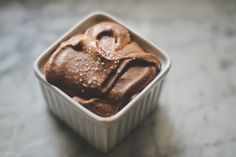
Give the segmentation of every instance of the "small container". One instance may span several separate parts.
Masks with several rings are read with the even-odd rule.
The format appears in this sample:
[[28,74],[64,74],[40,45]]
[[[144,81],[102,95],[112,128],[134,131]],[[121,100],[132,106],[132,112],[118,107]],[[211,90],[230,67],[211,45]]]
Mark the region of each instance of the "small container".
[[[161,91],[162,85],[170,68],[171,63],[168,55],[155,46],[150,42],[142,37],[118,20],[111,16],[103,13],[95,13],[90,15],[76,25],[57,41],[38,57],[34,65],[34,71],[40,83],[42,91],[50,111],[71,127],[92,145],[103,152],[107,152],[113,148],[134,128],[149,114],[158,103],[158,99]],[[151,53],[157,55],[161,63],[161,69],[159,73],[149,85],[144,88],[141,92],[116,114],[110,117],[101,117],[88,110],[70,97],[61,90],[47,82],[43,73],[43,66],[49,57],[54,51],[57,46],[63,41],[78,33],[81,33],[91,26],[103,20],[111,20],[121,25],[127,29],[131,35],[132,39],[139,43],[142,48]]]

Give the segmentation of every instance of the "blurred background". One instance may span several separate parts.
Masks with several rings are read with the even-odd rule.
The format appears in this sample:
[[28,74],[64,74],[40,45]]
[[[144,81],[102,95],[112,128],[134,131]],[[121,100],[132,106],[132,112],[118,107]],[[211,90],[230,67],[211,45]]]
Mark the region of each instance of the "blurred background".
[[[116,157],[125,156],[176,157],[197,157],[201,156],[208,157],[236,157],[236,151],[236,16],[236,0],[172,0],[161,1],[149,0],[121,0],[117,1],[105,0],[78,0],[70,1],[42,0],[0,0],[0,157],[68,157],[81,156],[85,157],[106,156]],[[96,150],[75,133],[48,112],[37,81],[33,73],[33,63],[40,54],[83,17],[95,10],[105,11],[115,16],[160,47],[168,53],[172,59],[172,66],[158,108],[112,152],[104,154]]]

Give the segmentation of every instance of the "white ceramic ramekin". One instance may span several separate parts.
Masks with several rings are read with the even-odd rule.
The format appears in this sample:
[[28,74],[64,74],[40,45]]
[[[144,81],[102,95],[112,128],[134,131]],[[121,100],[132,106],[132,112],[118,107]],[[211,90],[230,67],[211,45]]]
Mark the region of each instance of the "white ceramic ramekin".
[[[66,123],[77,132],[85,139],[91,144],[101,151],[106,152],[110,150],[116,146],[132,129],[148,115],[157,104],[163,82],[169,70],[171,64],[169,56],[145,39],[141,37],[131,29],[116,19],[103,13],[95,13],[90,15],[83,20],[70,30],[61,38],[50,47],[42,54],[39,56],[34,65],[34,70],[37,77],[39,81],[46,101],[48,106],[52,113],[53,113]],[[43,66],[51,54],[60,43],[73,35],[77,33],[82,33],[84,30],[98,22],[104,20],[109,20],[114,21],[120,24],[129,30],[133,39],[137,41],[145,50],[158,56],[160,60],[161,64],[161,71],[149,85],[144,89],[132,100],[122,109],[116,114],[110,117],[101,117],[93,113],[75,101],[70,97],[58,88],[48,83],[46,80],[42,70]]]

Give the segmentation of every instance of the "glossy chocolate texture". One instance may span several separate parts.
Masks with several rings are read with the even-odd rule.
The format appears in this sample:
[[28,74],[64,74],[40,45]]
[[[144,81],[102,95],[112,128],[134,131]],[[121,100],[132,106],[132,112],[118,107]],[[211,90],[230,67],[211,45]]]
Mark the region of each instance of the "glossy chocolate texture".
[[52,54],[44,66],[44,70],[47,81],[61,89],[75,100],[88,109],[98,115],[104,117],[112,116],[116,113],[123,107],[154,79],[155,76],[159,73],[161,65],[157,57],[149,52],[145,52],[138,43],[132,40],[129,32],[123,27],[113,22],[105,21],[106,22],[101,22],[89,28],[82,34],[78,34],[73,36],[65,42],[62,42]]

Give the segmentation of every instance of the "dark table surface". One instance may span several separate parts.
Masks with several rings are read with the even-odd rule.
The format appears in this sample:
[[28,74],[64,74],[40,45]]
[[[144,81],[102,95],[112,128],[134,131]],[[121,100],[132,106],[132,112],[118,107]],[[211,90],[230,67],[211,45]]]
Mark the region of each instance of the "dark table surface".
[[[88,157],[99,156],[127,156],[196,157],[202,156],[211,157],[236,157],[236,151],[236,17],[236,0],[209,0],[189,1],[185,0],[173,1],[160,1],[130,0],[112,1],[108,0],[100,1],[49,1],[45,0],[37,1],[23,0],[19,1],[1,0],[0,5],[0,127],[0,157],[66,157],[83,156]],[[33,64],[35,60],[41,53],[84,16],[95,10],[103,10],[116,16],[144,36],[152,41],[167,52],[172,58],[173,65],[161,97],[158,109],[152,114],[113,151],[107,154],[97,151],[69,128],[48,112],[37,81],[33,73]]]

